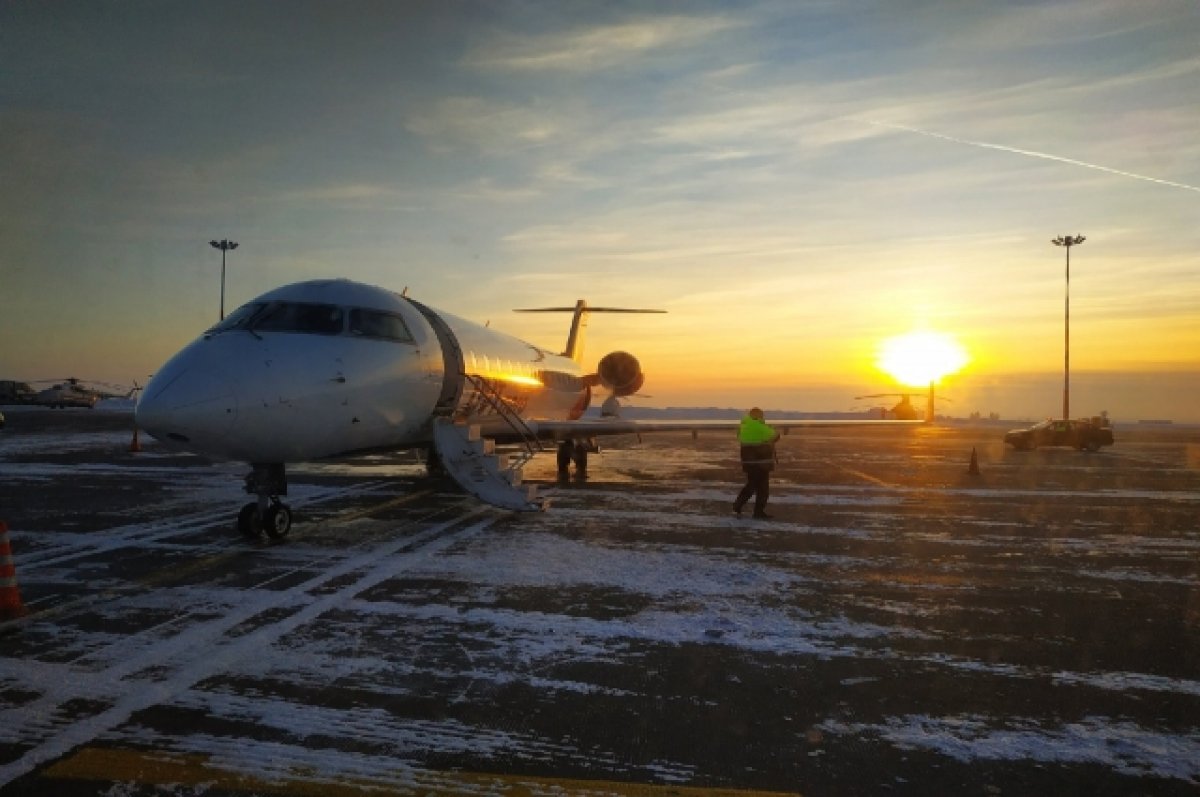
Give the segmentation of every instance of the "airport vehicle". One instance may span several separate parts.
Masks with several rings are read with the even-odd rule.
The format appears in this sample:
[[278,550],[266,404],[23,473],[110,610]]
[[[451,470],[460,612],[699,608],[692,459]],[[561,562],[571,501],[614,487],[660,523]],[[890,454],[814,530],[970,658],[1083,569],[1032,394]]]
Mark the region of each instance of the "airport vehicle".
[[[520,484],[521,466],[548,441],[557,444],[560,473],[573,461],[582,469],[598,435],[674,430],[736,429],[738,421],[636,421],[619,418],[620,398],[637,393],[645,380],[638,359],[628,352],[614,351],[602,357],[593,373],[582,369],[583,335],[589,313],[646,311],[589,306],[581,299],[573,307],[539,308],[523,312],[571,312],[573,316],[565,352],[558,354],[420,303],[405,294],[340,278],[295,283],[275,289],[243,305],[172,357],[149,381],[136,407],[136,425],[164,444],[217,459],[250,462],[245,490],[257,498],[241,507],[237,526],[245,536],[283,538],[291,527],[291,511],[279,498],[287,493],[285,464],[379,450],[423,448],[431,472],[442,468],[472,495],[497,506],[520,511],[541,510],[544,502]],[[777,427],[866,424],[895,425],[898,421],[770,420]],[[583,419],[596,388],[608,391],[603,418]],[[496,441],[517,444],[517,457],[502,465],[495,453]]]
[[0,380],[0,404],[31,404],[35,403],[37,392],[28,383],[11,380]]
[[1018,451],[1025,451],[1045,446],[1067,446],[1082,450],[1097,451],[1103,446],[1110,446],[1114,444],[1114,436],[1106,419],[1097,417],[1084,419],[1062,420],[1048,419],[1029,428],[1009,430],[1005,435],[1004,441]]

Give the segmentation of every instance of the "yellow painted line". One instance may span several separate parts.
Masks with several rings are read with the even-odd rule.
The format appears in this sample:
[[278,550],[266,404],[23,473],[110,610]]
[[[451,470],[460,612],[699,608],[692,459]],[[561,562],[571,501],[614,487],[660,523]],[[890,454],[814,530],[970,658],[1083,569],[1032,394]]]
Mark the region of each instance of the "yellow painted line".
[[337,515],[322,522],[318,528],[336,522],[345,522],[365,517],[380,511],[402,505],[434,493],[433,489],[424,489],[413,493],[398,497],[370,507]]
[[835,462],[827,460],[826,463],[847,473],[867,481],[886,488],[892,488],[896,486],[883,480],[855,469],[850,468]]
[[516,775],[406,769],[380,773],[379,778],[362,778],[333,782],[319,778],[315,772],[294,771],[287,779],[270,781],[251,775],[243,774],[212,764],[207,756],[116,748],[85,747],[69,757],[52,765],[41,773],[42,778],[83,780],[145,785],[170,785],[174,788],[203,786],[207,790],[238,793],[293,795],[320,797],[361,797],[365,795],[428,795],[452,797],[466,794],[522,797],[800,797],[795,793],[631,783],[615,781],[583,780]]

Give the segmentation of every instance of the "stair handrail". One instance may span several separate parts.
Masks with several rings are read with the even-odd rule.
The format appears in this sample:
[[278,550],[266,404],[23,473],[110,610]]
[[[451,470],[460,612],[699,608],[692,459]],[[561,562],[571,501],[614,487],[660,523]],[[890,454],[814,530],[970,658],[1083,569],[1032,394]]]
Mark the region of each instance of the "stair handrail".
[[476,375],[464,373],[464,378],[472,384],[478,393],[506,422],[520,438],[527,452],[523,461],[527,461],[538,452],[545,450],[537,436],[520,415],[511,407],[500,393],[488,383],[488,380]]

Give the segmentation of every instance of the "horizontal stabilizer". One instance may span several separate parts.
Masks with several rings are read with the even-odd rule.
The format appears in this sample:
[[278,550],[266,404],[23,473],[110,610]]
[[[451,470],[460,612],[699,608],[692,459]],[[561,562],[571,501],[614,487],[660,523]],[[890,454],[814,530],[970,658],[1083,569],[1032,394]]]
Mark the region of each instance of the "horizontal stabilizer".
[[557,307],[517,309],[513,312],[539,313],[550,312],[569,312],[574,313],[566,347],[563,355],[577,362],[582,362],[583,344],[583,332],[586,326],[587,315],[594,312],[611,313],[664,313],[668,311],[656,309],[641,309],[588,306],[585,300],[579,299],[574,307]]

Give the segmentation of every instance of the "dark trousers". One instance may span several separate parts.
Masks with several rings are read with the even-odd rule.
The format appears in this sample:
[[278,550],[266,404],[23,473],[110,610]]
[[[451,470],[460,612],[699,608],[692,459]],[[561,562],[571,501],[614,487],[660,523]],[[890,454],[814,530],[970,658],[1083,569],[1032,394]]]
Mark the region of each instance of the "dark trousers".
[[763,513],[769,497],[769,485],[770,469],[765,467],[750,465],[744,467],[746,474],[747,481],[735,500],[735,506],[739,511],[751,497],[755,497],[755,505],[754,514],[758,515]]

